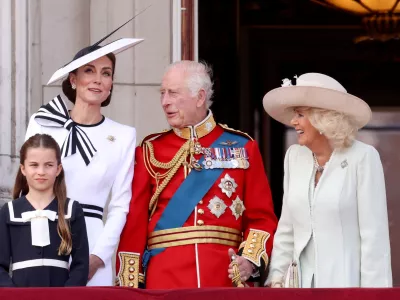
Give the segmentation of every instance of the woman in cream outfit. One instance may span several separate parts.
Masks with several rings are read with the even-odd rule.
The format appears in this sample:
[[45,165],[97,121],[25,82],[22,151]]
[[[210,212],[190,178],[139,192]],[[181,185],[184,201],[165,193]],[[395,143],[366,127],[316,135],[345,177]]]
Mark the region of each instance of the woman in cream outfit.
[[392,281],[389,236],[384,173],[377,149],[354,139],[357,131],[368,123],[372,114],[369,106],[362,100],[347,93],[341,84],[331,77],[316,73],[308,73],[298,77],[295,87],[288,79],[284,80],[283,87],[275,89],[266,94],[263,100],[265,110],[271,117],[284,124],[294,126],[298,136],[298,144],[291,146],[286,153],[284,165],[284,192],[282,212],[275,237],[268,278],[265,284],[272,287],[392,287]]

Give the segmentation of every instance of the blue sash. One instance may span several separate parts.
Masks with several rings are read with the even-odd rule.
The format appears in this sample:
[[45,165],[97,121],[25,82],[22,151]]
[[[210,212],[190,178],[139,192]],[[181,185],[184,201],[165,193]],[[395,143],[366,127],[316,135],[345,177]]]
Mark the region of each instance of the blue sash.
[[[220,168],[216,169],[204,169],[200,171],[191,171],[170,200],[157,223],[154,231],[182,227],[193,211],[194,208],[214,184],[225,169]],[[212,144],[209,148],[223,148],[219,146],[221,142],[232,141],[236,141],[235,148],[239,148],[244,147],[249,140],[243,136],[224,131]],[[143,266],[146,267],[149,259],[165,250],[165,248],[157,248],[150,251],[146,250],[143,256]],[[201,165],[204,160],[204,156],[198,161]]]

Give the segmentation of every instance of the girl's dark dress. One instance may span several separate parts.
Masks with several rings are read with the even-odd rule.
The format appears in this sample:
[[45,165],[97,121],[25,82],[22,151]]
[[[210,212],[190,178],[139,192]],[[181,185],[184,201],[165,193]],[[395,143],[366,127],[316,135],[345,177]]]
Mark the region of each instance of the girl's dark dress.
[[[24,222],[21,214],[25,212],[35,211],[35,209],[24,196],[3,205],[0,211],[0,286],[5,287],[50,287],[73,286],[85,286],[88,278],[89,252],[85,221],[83,211],[79,203],[67,198],[65,218],[70,225],[72,240],[72,250],[70,255],[65,255],[59,256],[58,251],[61,241],[57,231],[57,217],[54,221],[48,220],[49,226],[50,245],[40,247],[32,245],[31,228],[31,221]],[[43,210],[58,211],[58,201],[55,199]],[[13,269],[11,278],[9,274],[10,269]],[[69,266],[70,256],[73,260]]]

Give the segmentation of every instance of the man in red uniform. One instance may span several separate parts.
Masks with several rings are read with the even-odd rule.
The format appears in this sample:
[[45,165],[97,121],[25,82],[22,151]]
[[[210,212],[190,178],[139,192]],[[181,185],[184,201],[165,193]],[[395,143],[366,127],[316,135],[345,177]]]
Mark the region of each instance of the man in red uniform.
[[273,209],[270,189],[257,143],[248,135],[216,123],[209,108],[213,91],[209,68],[204,64],[191,61],[180,61],[169,66],[164,75],[161,87],[161,103],[171,130],[146,137],[136,151],[132,198],[126,224],[121,237],[117,255],[118,285],[136,287],[145,285],[148,289],[165,289],[207,287],[224,287],[250,285],[266,272],[277,222]]

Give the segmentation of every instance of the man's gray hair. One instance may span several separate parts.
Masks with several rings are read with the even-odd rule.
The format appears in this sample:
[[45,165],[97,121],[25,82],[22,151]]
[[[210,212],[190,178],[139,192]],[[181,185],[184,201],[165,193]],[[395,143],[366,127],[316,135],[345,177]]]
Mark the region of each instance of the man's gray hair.
[[212,105],[213,87],[213,83],[211,80],[212,75],[212,71],[211,67],[204,62],[199,62],[186,60],[182,60],[171,64],[166,68],[165,73],[175,68],[179,68],[183,70],[187,75],[186,81],[187,87],[191,91],[192,96],[196,96],[201,89],[205,90],[206,98],[206,107],[208,108]]

